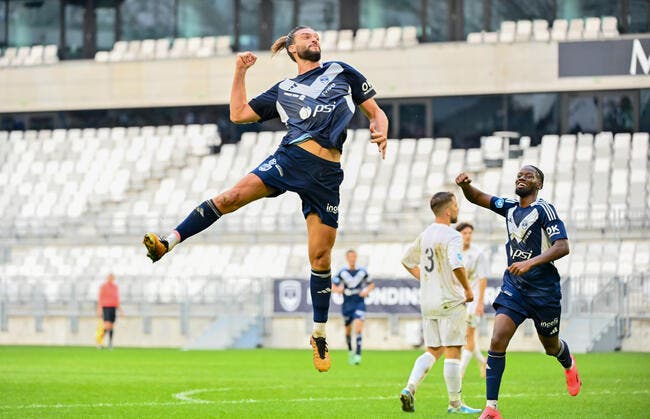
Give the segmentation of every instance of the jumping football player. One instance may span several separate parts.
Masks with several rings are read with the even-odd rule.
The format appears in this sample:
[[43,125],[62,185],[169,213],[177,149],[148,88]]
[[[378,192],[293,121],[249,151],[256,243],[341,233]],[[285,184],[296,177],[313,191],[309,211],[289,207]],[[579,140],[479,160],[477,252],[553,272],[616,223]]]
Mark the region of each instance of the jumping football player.
[[[348,267],[340,270],[333,279],[333,284],[332,291],[343,295],[344,301],[342,307],[342,314],[344,318],[346,343],[349,351],[349,364],[359,365],[361,361],[362,333],[366,310],[365,299],[375,287],[366,269],[362,267],[357,268],[357,252],[351,249],[346,252],[346,256]],[[356,350],[353,352],[352,341],[352,332],[353,326],[356,337]]]
[[435,362],[444,354],[444,375],[449,397],[448,413],[477,414],[481,410],[468,407],[462,402],[461,395],[462,380],[460,366],[461,347],[466,343],[466,310],[465,303],[473,301],[473,293],[463,263],[461,235],[449,225],[456,222],[459,210],[455,196],[449,192],[438,192],[431,198],[430,206],[435,216],[435,222],[425,229],[409,247],[401,262],[410,274],[420,281],[420,306],[423,319],[423,333],[427,351],[416,360],[406,386],[400,394],[403,411],[414,412],[414,397],[419,386]]
[[544,174],[536,167],[528,165],[521,167],[515,179],[515,192],[519,197],[519,201],[489,195],[472,186],[469,175],[463,172],[457,176],[456,182],[470,202],[489,209],[506,218],[508,237],[506,248],[509,266],[505,271],[500,292],[494,302],[496,315],[487,363],[486,392],[487,405],[480,418],[501,418],[497,405],[500,384],[505,367],[506,352],[509,342],[519,325],[527,318],[533,319],[540,340],[547,354],[556,358],[565,370],[566,382],[569,394],[574,397],[580,392],[581,384],[575,360],[570,353],[567,343],[559,338],[561,306],[560,275],[552,262],[569,253],[569,243],[564,224],[552,205],[537,197],[544,184]]
[[461,375],[464,376],[468,365],[472,358],[475,357],[479,365],[480,373],[481,377],[485,378],[486,361],[479,347],[476,338],[476,329],[480,319],[484,313],[484,301],[485,291],[487,284],[487,263],[484,255],[480,248],[472,244],[472,239],[474,228],[472,224],[463,221],[456,226],[456,230],[461,234],[463,242],[463,257],[467,275],[475,297],[475,300],[467,304],[467,342],[462,351],[461,358]]
[[230,100],[230,118],[234,123],[241,124],[265,121],[279,117],[289,130],[276,151],[230,189],[202,203],[168,234],[160,237],[148,232],[143,239],[149,256],[155,262],[181,242],[209,227],[222,216],[263,197],[275,197],[287,191],[295,192],[300,196],[308,234],[308,251],[311,268],[310,287],[313,306],[313,330],[310,340],[316,369],[322,372],[329,370],[331,363],[327,347],[325,326],[327,321],[331,292],[331,250],[334,244],[338,225],[339,189],[343,176],[340,161],[347,128],[358,105],[370,121],[371,142],[377,144],[380,153],[384,158],[387,141],[388,119],[373,98],[376,91],[362,74],[348,64],[336,61],[321,63],[321,51],[318,34],[310,27],[299,26],[277,40],[270,49],[274,55],[284,50],[297,65],[298,74],[294,78],[282,80],[263,93],[247,102],[245,79],[247,71],[255,64],[257,57],[251,52],[237,53],[235,71]]

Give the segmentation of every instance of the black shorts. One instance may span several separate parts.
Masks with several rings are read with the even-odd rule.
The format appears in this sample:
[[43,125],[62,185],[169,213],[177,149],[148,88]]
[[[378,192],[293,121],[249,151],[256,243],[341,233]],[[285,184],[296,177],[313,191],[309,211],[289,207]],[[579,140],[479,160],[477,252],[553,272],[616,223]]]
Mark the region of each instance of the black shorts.
[[553,295],[543,298],[532,298],[524,296],[513,286],[504,280],[500,292],[494,301],[493,306],[496,310],[496,314],[504,314],[511,318],[517,327],[527,318],[531,318],[539,335],[546,336],[555,336],[559,334],[561,314],[561,308],[560,297]]
[[116,307],[102,307],[103,315],[103,321],[108,322],[114,323],[116,320]]
[[334,228],[338,228],[339,202],[340,198],[339,189],[344,177],[340,163],[329,161],[312,154],[295,145],[279,147],[274,154],[268,157],[256,168],[250,172],[256,175],[269,187],[275,189],[275,193],[269,197],[277,196],[287,191],[297,192],[302,201],[302,210],[305,218],[311,213],[316,213],[323,223]]

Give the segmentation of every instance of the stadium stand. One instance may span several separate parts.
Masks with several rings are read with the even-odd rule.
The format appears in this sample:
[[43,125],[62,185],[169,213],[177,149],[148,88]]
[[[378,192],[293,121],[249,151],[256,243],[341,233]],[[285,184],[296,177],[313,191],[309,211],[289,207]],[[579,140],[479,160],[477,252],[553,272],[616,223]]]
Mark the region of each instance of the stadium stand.
[[58,62],[58,49],[57,45],[35,45],[31,47],[24,47],[16,48],[10,47],[5,49],[4,54],[0,58],[0,68],[7,67],[32,66],[46,64],[54,64]]
[[[28,240],[46,236],[66,238],[63,245],[12,246],[7,262],[0,264],[0,277],[10,302],[23,303],[41,289],[45,301],[60,302],[72,297],[69,278],[75,278],[75,298],[92,299],[104,272],[112,270],[126,283],[126,301],[175,302],[189,298],[205,302],[217,294],[205,291],[216,284],[237,277],[241,287],[269,277],[301,277],[308,269],[304,244],[299,240],[304,229],[298,198],[291,194],[250,205],[234,217],[225,217],[206,239],[174,250],[174,263],[150,265],[136,241],[143,230],[165,231],[197,203],[231,184],[274,149],[284,132],[246,132],[237,144],[222,144],[215,125],[172,126],[0,132],[0,182],[8,187],[0,198],[0,209],[9,225],[8,235]],[[432,219],[425,205],[430,191],[452,187],[455,174],[468,167],[474,174],[477,184],[510,196],[514,177],[522,162],[538,164],[547,176],[542,196],[553,202],[571,230],[584,235],[594,230],[637,229],[647,232],[650,202],[647,187],[648,133],[610,134],[546,135],[539,146],[523,148],[519,157],[511,157],[508,142],[497,136],[483,138],[481,149],[452,149],[450,138],[430,138],[390,140],[386,161],[379,161],[366,130],[350,131],[343,162],[347,175],[342,186],[341,235],[395,233],[358,247],[376,277],[403,277],[399,259],[408,239]],[[614,278],[636,278],[635,274],[650,271],[650,246],[646,239],[635,236],[615,242],[601,239],[574,242],[570,256],[557,263],[570,278],[598,278],[586,284],[576,280],[573,292],[585,298],[595,295]],[[488,254],[491,275],[498,277],[506,264],[501,246],[502,226],[492,221],[493,215],[461,200],[461,219],[474,220]],[[215,234],[241,238],[243,233],[274,236],[285,232],[283,244],[227,242],[219,246],[208,239]],[[99,235],[128,237],[131,244],[75,245],[70,242]],[[271,269],[261,271],[245,260],[254,260]],[[147,273],[156,280],[140,279]],[[210,264],[198,263],[209,258]]]
[[[195,205],[231,185],[273,150],[285,132],[245,132],[239,141],[224,143],[215,124],[172,125],[14,131],[0,131],[0,211],[6,228],[0,244],[0,332],[6,329],[8,314],[36,318],[44,313],[75,317],[81,311],[77,304],[91,305],[96,299],[97,287],[110,270],[118,276],[124,302],[146,312],[147,304],[174,305],[174,319],[182,319],[175,306],[209,305],[208,319],[230,322],[234,312],[269,317],[268,305],[273,279],[304,278],[309,271],[304,222],[298,198],[292,194],[256,202],[174,250],[170,258],[152,266],[139,242],[144,231],[164,232],[178,223]],[[650,244],[647,239],[650,230],[649,141],[648,132],[601,132],[569,134],[559,122],[550,135],[517,138],[504,131],[471,140],[472,148],[455,148],[458,137],[390,139],[386,161],[381,161],[366,129],[350,131],[342,158],[346,178],[341,188],[341,228],[333,258],[339,264],[347,247],[354,247],[375,278],[405,278],[399,259],[406,245],[432,218],[427,202],[432,190],[456,190],[452,180],[461,169],[471,171],[475,183],[490,192],[512,196],[515,173],[523,163],[537,164],[547,175],[542,197],[553,203],[569,228],[572,254],[556,262],[563,278],[565,312],[571,314],[568,334],[578,336],[581,328],[594,334],[576,347],[587,351],[612,325],[612,321],[636,315],[646,320],[650,303]],[[439,96],[483,95],[629,89],[643,86],[602,82],[567,87],[556,80],[556,61],[540,61],[529,74],[544,66],[553,73],[532,88],[516,78],[517,72],[487,71],[484,83],[473,87],[462,70],[467,62],[436,58],[445,50],[465,52],[476,47],[479,59],[492,59],[491,47],[462,45],[465,27],[453,27],[438,40],[428,24],[400,27],[383,20],[385,27],[325,30],[322,34],[322,50],[358,56],[396,57],[400,47],[414,47],[420,42],[443,41],[437,49],[431,44],[406,53],[434,55],[440,65],[453,61],[451,91],[440,91],[440,85],[423,83],[410,90],[377,91],[391,99],[394,120],[403,119],[400,100],[437,100]],[[469,44],[509,44],[498,66],[510,59],[516,63],[524,50],[556,51],[549,41],[587,41],[618,37],[619,20],[613,16],[553,20],[530,14],[530,20],[511,15],[470,29],[499,28],[466,34]],[[188,59],[232,55],[244,33],[238,31],[228,36],[178,37],[203,32],[145,33],[138,39],[118,34],[110,51],[98,51],[93,58],[100,63]],[[460,199],[461,218],[477,225],[476,240],[487,254],[490,278],[500,278],[506,262],[503,247],[504,229],[501,218]],[[0,58],[0,67],[33,66],[58,62],[56,45],[8,47]],[[192,97],[137,105],[147,109],[179,103],[192,107],[198,95]],[[91,110],[136,106],[131,102],[114,105],[95,101]],[[622,33],[634,33],[620,16]],[[30,108],[15,107],[6,112],[32,112]],[[642,130],[640,110],[633,129]],[[381,79],[383,66],[371,67]],[[83,73],[94,63],[79,63]],[[117,71],[111,82],[123,81]],[[65,102],[60,108],[78,109]],[[410,76],[399,85],[409,86]],[[209,103],[226,104],[222,98]],[[487,336],[486,322],[480,335]],[[392,81],[394,69],[386,71]]]
[[[151,39],[128,41],[116,41],[111,51],[100,51],[95,54],[95,60],[99,62],[109,62],[177,58],[204,58],[232,53],[230,36],[208,36],[202,38],[198,37],[188,38],[175,38],[171,44],[167,38],[155,40]],[[356,35],[350,30],[328,30],[323,32],[321,42],[322,50],[327,51],[342,51],[370,49],[390,49],[400,47],[412,47],[418,43],[416,27],[411,26],[401,27],[396,27],[367,29],[362,28],[357,30]]]
[[547,21],[540,19],[532,20],[502,21],[498,32],[472,32],[467,35],[467,43],[491,43],[498,42],[505,43],[534,41],[538,42],[557,41],[569,41],[592,40],[603,38],[613,38],[619,36],[617,18],[612,16],[606,16],[602,18],[596,17],[578,18],[568,21],[564,19],[555,19],[552,24],[552,28],[549,33]]

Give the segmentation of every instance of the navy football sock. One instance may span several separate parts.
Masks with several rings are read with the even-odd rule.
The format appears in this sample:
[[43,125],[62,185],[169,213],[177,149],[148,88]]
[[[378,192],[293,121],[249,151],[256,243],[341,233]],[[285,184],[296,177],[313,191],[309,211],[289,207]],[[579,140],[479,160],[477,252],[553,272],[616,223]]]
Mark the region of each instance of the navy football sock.
[[176,229],[180,236],[180,240],[182,241],[206,229],[221,217],[221,213],[211,200],[206,200],[197,207],[187,216],[185,220],[178,225]]
[[316,323],[326,323],[328,319],[328,313],[330,304],[331,288],[331,271],[329,270],[317,271],[312,269],[310,280],[310,287],[313,309],[313,321]]
[[556,356],[557,359],[560,363],[565,369],[571,368],[572,362],[570,351],[568,345],[564,340],[560,339],[561,348],[559,352]]
[[360,334],[359,333],[356,337],[356,354],[359,355],[361,354],[362,339],[362,335]]
[[348,348],[349,351],[352,351],[352,346],[351,335],[346,335],[346,341]]
[[488,351],[486,374],[486,399],[497,401],[498,397],[501,380],[505,368],[506,352],[498,352]]

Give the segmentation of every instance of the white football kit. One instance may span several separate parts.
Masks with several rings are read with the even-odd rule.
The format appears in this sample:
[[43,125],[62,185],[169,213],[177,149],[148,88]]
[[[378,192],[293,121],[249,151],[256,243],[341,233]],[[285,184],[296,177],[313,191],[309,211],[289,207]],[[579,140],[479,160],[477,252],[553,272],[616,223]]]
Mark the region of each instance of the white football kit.
[[487,261],[481,249],[471,244],[468,250],[463,250],[463,258],[468,280],[472,289],[474,296],[474,301],[467,303],[467,322],[470,327],[476,328],[478,325],[479,317],[475,315],[479,293],[479,279],[483,278],[487,278]]
[[443,224],[433,223],[422,232],[418,237],[408,248],[402,260],[403,264],[410,268],[420,267],[420,303],[423,320],[423,331],[425,343],[428,347],[453,346],[463,346],[466,342],[465,328],[466,324],[465,293],[462,285],[456,278],[452,270],[463,267],[462,240],[460,233],[448,226]]

